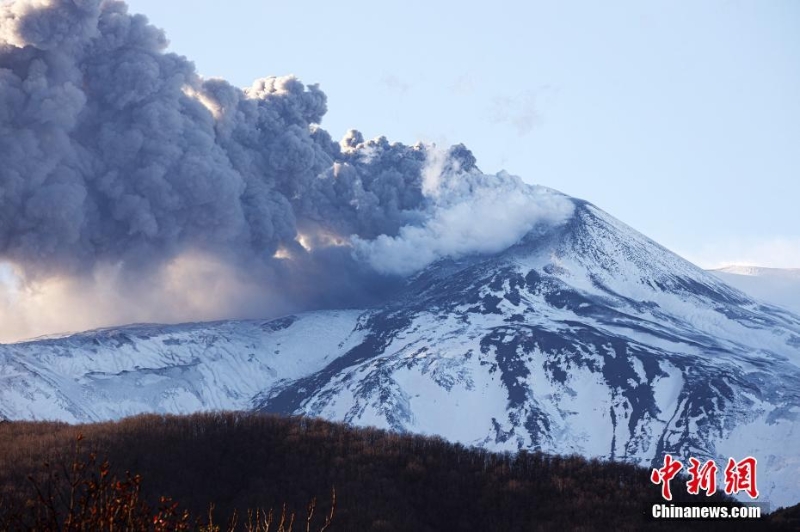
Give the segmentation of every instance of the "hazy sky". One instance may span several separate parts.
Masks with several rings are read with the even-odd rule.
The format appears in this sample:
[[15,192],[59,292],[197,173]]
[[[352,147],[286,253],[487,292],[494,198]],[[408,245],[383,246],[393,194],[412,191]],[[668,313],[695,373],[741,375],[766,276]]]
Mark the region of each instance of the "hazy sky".
[[172,50],[192,58],[203,76],[223,77],[243,87],[260,76],[294,73],[305,83],[318,82],[329,97],[329,112],[322,124],[336,137],[355,126],[368,137],[382,135],[408,143],[418,140],[465,144],[473,150],[483,171],[505,169],[526,179],[589,200],[668,247],[706,267],[736,261],[788,267],[800,267],[800,37],[800,2],[794,0],[643,2],[527,2],[498,0],[490,2],[278,2],[249,0],[170,2],[159,0],[130,0],[131,11],[144,13],[169,34]]

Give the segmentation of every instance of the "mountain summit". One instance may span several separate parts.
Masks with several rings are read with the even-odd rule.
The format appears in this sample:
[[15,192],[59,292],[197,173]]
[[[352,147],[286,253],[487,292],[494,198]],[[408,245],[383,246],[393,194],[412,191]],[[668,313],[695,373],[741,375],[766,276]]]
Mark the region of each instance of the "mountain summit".
[[414,276],[393,300],[372,309],[307,312],[270,321],[231,321],[170,326],[138,325],[0,346],[0,415],[13,419],[61,419],[72,422],[117,418],[140,412],[187,412],[214,409],[247,409],[305,415],[426,434],[496,450],[534,449],[649,464],[660,463],[664,453],[718,461],[754,455],[759,461],[759,486],[764,499],[777,506],[799,501],[800,451],[787,443],[800,427],[800,317],[779,307],[762,304],[674,254],[585,201],[568,198],[575,208],[565,223],[538,225],[517,243],[501,253],[440,260]]

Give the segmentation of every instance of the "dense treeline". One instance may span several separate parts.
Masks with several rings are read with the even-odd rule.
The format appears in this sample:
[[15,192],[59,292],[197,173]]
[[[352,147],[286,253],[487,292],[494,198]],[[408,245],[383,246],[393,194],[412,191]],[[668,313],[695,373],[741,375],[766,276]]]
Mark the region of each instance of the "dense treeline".
[[[226,522],[236,508],[241,516],[250,508],[285,508],[302,516],[310,500],[318,499],[318,516],[330,513],[332,489],[336,492],[336,512],[330,530],[400,530],[404,531],[493,530],[514,531],[606,528],[635,530],[655,523],[644,521],[644,513],[659,497],[660,490],[649,482],[649,471],[632,465],[533,453],[497,454],[447,443],[441,439],[397,434],[373,429],[359,429],[315,419],[234,413],[182,416],[143,415],[118,422],[73,426],[59,423],[29,422],[0,423],[0,499],[5,509],[15,502],[35,499],[29,474],[39,483],[47,480],[41,464],[73,464],[77,437],[83,435],[80,453],[108,459],[115,476],[126,479],[126,471],[140,476],[143,501],[156,508],[162,496],[170,497],[193,515],[204,515],[213,501],[218,522]],[[674,500],[728,500],[722,495],[694,497],[686,494],[683,482],[673,482]],[[698,528],[708,529],[710,522],[699,522]]]

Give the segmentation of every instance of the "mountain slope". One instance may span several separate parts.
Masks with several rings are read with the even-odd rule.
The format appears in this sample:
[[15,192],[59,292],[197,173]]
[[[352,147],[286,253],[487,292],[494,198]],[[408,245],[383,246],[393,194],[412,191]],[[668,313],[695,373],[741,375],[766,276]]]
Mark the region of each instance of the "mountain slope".
[[405,290],[385,306],[371,310],[304,314],[271,323],[241,322],[165,327],[129,327],[69,337],[0,347],[0,414],[13,418],[56,417],[72,421],[113,418],[139,411],[176,412],[223,408],[246,408],[279,413],[304,414],[403,431],[442,435],[446,439],[496,450],[534,449],[650,464],[660,462],[663,453],[724,460],[752,455],[759,459],[759,486],[765,500],[781,506],[799,501],[800,452],[788,446],[800,429],[800,318],[783,309],[759,303],[675,255],[591,205],[574,199],[575,212],[566,224],[538,227],[513,247],[497,255],[440,261],[411,279]]
[[786,312],[758,304],[589,205],[578,201],[576,213],[569,225],[531,238],[499,256],[438,265],[416,278],[403,299],[367,316],[365,350],[352,350],[329,367],[283,389],[268,391],[258,405],[265,410],[308,414],[423,433],[437,433],[454,440],[501,449],[531,448],[645,462],[669,452],[683,456],[720,457],[754,455],[777,466],[763,478],[778,487],[798,472],[798,456],[786,457],[783,441],[796,431],[800,399],[800,319]]
[[360,312],[356,311],[311,312],[271,321],[236,321],[179,325],[139,325],[107,329],[69,336],[0,346],[0,415],[10,419],[56,419],[71,422],[100,421],[146,412],[190,412],[206,410],[233,410],[249,408],[251,397],[285,379],[294,379],[322,368],[342,350],[359,343],[363,335],[353,331]]
[[795,313],[800,313],[800,269],[790,269],[747,266],[731,266],[710,271],[714,275],[730,285],[753,297],[790,310]]

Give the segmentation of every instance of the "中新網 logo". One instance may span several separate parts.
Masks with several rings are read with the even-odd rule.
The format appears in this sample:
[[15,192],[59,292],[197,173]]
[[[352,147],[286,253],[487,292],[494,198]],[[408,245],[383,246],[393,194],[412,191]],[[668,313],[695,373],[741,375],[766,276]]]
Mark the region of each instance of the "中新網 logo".
[[[734,495],[744,491],[751,499],[756,499],[759,495],[756,481],[757,459],[749,456],[739,461],[729,458],[724,471],[724,492],[729,495]],[[690,479],[686,482],[688,494],[699,494],[702,489],[709,497],[717,491],[717,474],[718,468],[714,460],[709,460],[704,463],[691,456],[687,470]],[[666,500],[672,500],[672,495],[670,483],[685,466],[668,454],[664,457],[664,467],[652,470],[650,479],[655,485],[661,485],[662,497]]]

